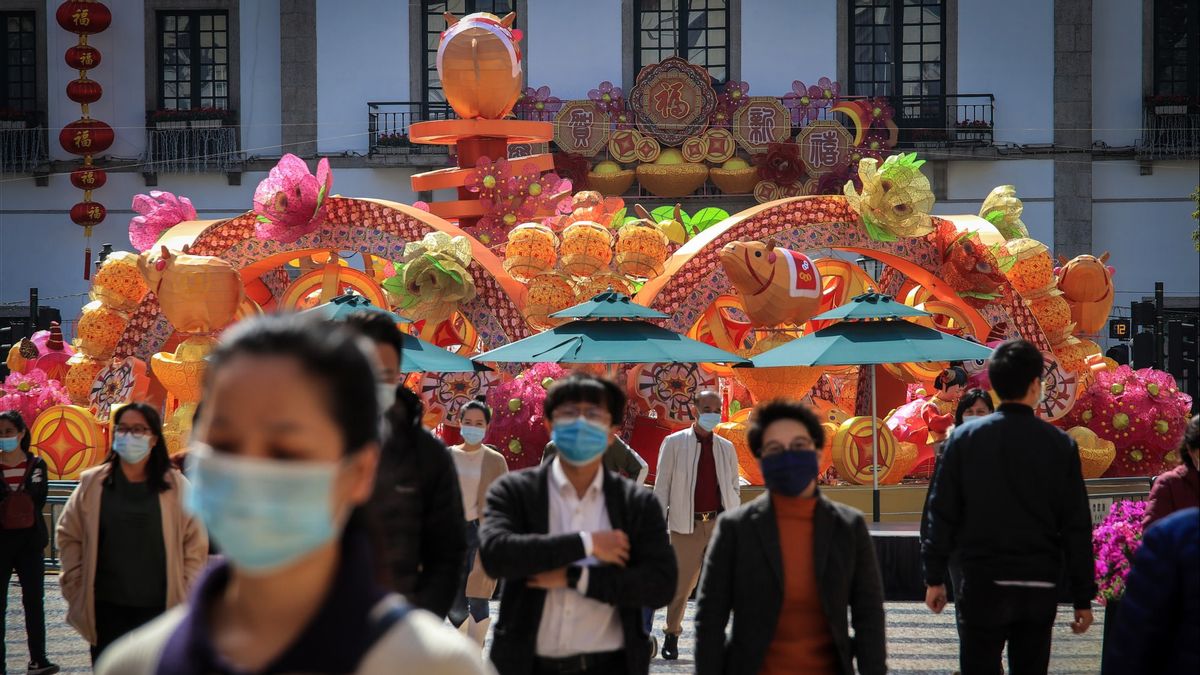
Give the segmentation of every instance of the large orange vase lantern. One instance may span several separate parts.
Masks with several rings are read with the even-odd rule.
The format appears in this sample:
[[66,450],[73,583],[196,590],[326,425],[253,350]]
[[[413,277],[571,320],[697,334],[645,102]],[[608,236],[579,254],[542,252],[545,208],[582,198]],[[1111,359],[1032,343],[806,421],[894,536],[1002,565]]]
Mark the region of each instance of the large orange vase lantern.
[[521,37],[520,31],[511,29],[516,16],[513,12],[503,18],[481,11],[458,19],[449,13],[445,14],[448,27],[441,37],[436,57],[436,65],[446,100],[462,119],[500,119],[509,114],[520,96],[522,80],[521,54],[518,44]]

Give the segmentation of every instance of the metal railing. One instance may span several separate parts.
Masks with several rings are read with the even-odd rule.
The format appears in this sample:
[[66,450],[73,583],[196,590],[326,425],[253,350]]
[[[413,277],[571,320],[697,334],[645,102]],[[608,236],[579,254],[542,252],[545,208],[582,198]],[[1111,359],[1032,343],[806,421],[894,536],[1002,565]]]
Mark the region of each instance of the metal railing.
[[1147,102],[1143,103],[1143,137],[1137,142],[1136,155],[1140,160],[1200,159],[1200,107],[1195,104],[1183,104],[1165,105]]
[[144,173],[195,173],[218,172],[226,173],[239,171],[243,161],[239,139],[239,127],[215,119],[148,123]]
[[417,145],[411,144],[408,137],[409,126],[417,122],[437,120],[454,119],[455,115],[448,104],[437,102],[368,102],[369,155],[394,154],[444,153],[445,149],[439,146]]
[[0,175],[33,172],[38,165],[48,162],[47,138],[49,134],[43,125],[29,126],[23,121],[0,121]]

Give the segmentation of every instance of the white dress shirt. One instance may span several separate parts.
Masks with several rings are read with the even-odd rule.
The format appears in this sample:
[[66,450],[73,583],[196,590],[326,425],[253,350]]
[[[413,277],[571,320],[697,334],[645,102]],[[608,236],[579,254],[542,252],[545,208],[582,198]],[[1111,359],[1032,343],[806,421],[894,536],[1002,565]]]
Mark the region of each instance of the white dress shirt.
[[571,588],[553,589],[547,592],[537,637],[536,654],[543,657],[558,658],[587,653],[609,652],[623,649],[624,643],[623,629],[616,607],[585,597],[588,580],[588,567],[600,564],[592,555],[591,532],[612,530],[602,488],[603,470],[599,470],[581,500],[563,472],[560,459],[555,457],[550,468],[549,493],[549,534],[580,533],[587,557],[573,564],[584,566],[576,589]]

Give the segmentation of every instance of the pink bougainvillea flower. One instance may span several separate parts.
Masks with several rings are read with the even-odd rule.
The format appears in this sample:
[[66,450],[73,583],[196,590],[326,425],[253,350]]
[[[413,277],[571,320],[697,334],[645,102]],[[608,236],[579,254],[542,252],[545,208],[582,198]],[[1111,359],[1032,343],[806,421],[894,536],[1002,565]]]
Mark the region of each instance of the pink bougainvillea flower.
[[548,121],[560,110],[563,104],[562,100],[552,95],[549,86],[542,86],[536,89],[531,87],[526,89],[523,96],[518,102],[517,107],[518,111],[528,114],[533,119]]
[[290,243],[317,229],[324,220],[326,213],[326,201],[333,182],[328,160],[323,158],[319,161],[316,176],[310,173],[304,161],[295,155],[288,153],[283,156],[267,177],[257,186],[254,196],[254,209],[257,215],[255,234],[260,239]]
[[152,248],[164,231],[184,221],[196,220],[197,213],[191,201],[186,197],[178,197],[171,192],[154,190],[147,194],[138,194],[133,197],[132,207],[139,215],[132,218],[129,224],[129,238],[132,245],[139,251],[145,251]]
[[612,114],[612,118],[614,129],[627,129],[632,128],[634,123],[632,115],[626,107],[623,107]]
[[471,232],[479,242],[490,248],[493,248],[506,242],[507,240],[507,230],[502,224],[499,219],[491,215],[487,215],[480,219],[471,230]]
[[505,189],[512,175],[508,160],[501,158],[494,162],[485,156],[478,160],[474,171],[468,175],[465,186],[468,191],[480,193],[481,199],[497,199]]
[[874,128],[884,128],[887,122],[894,118],[894,110],[886,98],[880,97],[875,97],[865,101],[870,126]]
[[791,111],[793,124],[798,125],[816,119],[822,106],[817,104],[815,95],[816,87],[809,88],[802,82],[798,80],[793,82],[792,91],[783,96],[783,105]]
[[731,113],[729,109],[723,102],[719,102],[710,117],[709,122],[710,126],[716,128],[729,128],[731,121]]
[[870,157],[881,161],[885,156],[889,148],[887,144],[888,140],[888,136],[886,132],[878,129],[873,129],[866,134],[862,143],[854,149],[859,153],[859,159],[866,157]]
[[810,87],[810,94],[817,100],[819,107],[828,107],[835,104],[838,100],[840,96],[840,83],[833,81],[826,77],[821,77],[815,87],[815,93]]
[[600,109],[611,114],[623,109],[624,105],[623,93],[620,87],[616,87],[610,81],[604,81],[596,88],[589,91],[588,98],[597,103]]
[[727,107],[731,113],[747,103],[750,86],[748,82],[732,80],[729,80],[725,85],[722,92],[721,97],[727,104]]

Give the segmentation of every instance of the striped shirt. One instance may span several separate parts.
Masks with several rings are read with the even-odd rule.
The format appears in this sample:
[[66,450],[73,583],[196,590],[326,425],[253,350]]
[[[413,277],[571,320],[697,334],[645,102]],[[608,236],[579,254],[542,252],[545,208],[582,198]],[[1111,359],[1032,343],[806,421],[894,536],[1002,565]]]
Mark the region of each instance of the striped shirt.
[[8,489],[14,491],[21,489],[24,479],[28,460],[23,460],[15,466],[3,466],[3,476]]

